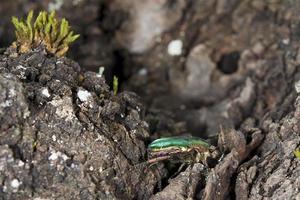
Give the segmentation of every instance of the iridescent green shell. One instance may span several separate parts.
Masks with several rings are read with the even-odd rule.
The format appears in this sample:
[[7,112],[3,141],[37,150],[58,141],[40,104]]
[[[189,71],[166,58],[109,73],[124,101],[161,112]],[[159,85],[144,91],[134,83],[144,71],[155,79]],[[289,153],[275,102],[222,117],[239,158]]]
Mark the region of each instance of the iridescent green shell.
[[209,143],[202,139],[197,137],[187,136],[180,136],[176,137],[166,137],[155,140],[149,145],[149,147],[151,150],[155,150],[169,148],[173,147],[182,148],[192,148],[198,146],[204,147],[205,148],[209,148],[211,145]]

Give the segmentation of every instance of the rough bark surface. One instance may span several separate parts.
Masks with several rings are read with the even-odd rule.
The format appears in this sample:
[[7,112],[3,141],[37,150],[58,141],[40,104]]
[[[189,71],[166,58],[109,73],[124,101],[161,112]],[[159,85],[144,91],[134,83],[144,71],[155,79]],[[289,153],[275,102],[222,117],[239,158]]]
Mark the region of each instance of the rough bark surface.
[[[7,199],[42,198],[61,199],[118,199],[122,198],[129,199],[135,198],[146,199],[150,197],[156,184],[156,178],[153,172],[144,173],[145,168],[138,165],[144,161],[146,155],[144,141],[148,136],[147,125],[143,118],[144,109],[136,95],[126,92],[122,93],[117,96],[112,95],[103,78],[93,72],[83,73],[77,63],[65,58],[48,58],[40,51],[39,51],[14,57],[5,55],[1,57],[0,72],[1,97],[0,116],[1,121],[0,132],[0,143],[1,197]],[[14,55],[11,51],[8,55]]]
[[[59,15],[70,19],[72,25],[82,36],[79,42],[70,50],[70,54],[82,67],[68,58],[57,58],[46,56],[42,48],[20,56],[12,47],[0,52],[0,198],[5,199],[204,199],[287,199],[300,200],[300,159],[295,157],[294,151],[300,148],[300,80],[299,21],[300,5],[299,1],[224,0],[198,1],[190,0],[117,0],[111,1],[95,0],[87,2],[66,0],[61,4],[56,1],[15,1],[2,0],[0,4],[1,21],[0,26],[0,44],[7,45],[12,41],[12,31],[9,20],[12,15],[22,16],[30,9],[55,8]],[[214,168],[207,169],[199,163],[187,166],[178,172],[176,166],[170,167],[166,162],[148,167],[145,163],[147,156],[146,145],[156,137],[189,134],[208,139],[223,152],[224,156]],[[110,82],[113,73],[119,76],[121,88],[136,92],[122,92],[115,96],[102,76],[84,69],[95,69],[104,65],[106,79]],[[181,41],[183,45],[179,55],[170,55],[169,46],[174,40]]]

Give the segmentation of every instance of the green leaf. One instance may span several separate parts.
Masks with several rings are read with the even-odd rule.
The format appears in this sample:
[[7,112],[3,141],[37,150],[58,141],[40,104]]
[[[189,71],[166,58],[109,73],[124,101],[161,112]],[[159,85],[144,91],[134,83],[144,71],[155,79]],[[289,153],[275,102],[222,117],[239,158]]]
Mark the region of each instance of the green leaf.
[[45,27],[45,34],[47,37],[50,33],[51,29],[51,23],[47,23]]
[[27,26],[24,22],[20,22],[19,24],[21,32],[21,40],[25,40],[22,42],[26,42],[30,41],[29,35],[29,31],[30,32],[28,27]]
[[19,28],[19,22],[18,18],[17,18],[13,16],[12,18],[12,22],[16,29],[18,30]]
[[56,14],[55,11],[52,11],[49,16],[49,18],[54,19]]
[[43,27],[45,27],[47,23],[47,13],[48,12],[42,11],[42,23]]
[[34,35],[35,33],[34,39],[37,40],[41,39],[41,36],[42,38],[44,34],[43,33],[43,14],[44,13],[40,12],[34,24]]
[[68,35],[69,31],[69,25],[68,21],[64,18],[63,17],[61,24],[61,28],[60,33],[61,39],[62,39]]
[[27,25],[31,25],[32,20],[33,16],[33,11],[32,10],[28,13],[26,21]]
[[74,41],[79,38],[80,35],[79,34],[75,35],[73,35],[73,31],[71,31],[68,35],[64,41],[64,44],[69,44],[73,42]]
[[41,28],[42,22],[42,12],[40,12],[34,23],[34,29],[37,30]]
[[68,22],[63,18],[60,25],[60,31],[54,43],[54,46],[58,47],[62,42],[67,35],[68,33]]
[[26,24],[28,28],[29,34],[29,40],[32,41],[33,39],[33,30],[32,25],[33,11],[30,11],[27,17]]
[[55,18],[55,11],[52,11],[49,16],[48,18],[48,22],[50,25],[51,29],[49,33],[51,34],[49,36],[50,38],[52,44],[56,39],[57,37],[57,20]]
[[12,22],[16,30],[15,31],[16,36],[17,40],[20,40],[21,34],[22,33],[21,29],[19,25],[19,21],[16,17],[12,17]]
[[71,43],[78,39],[80,36],[81,35],[78,34],[74,35],[70,38],[69,43]]

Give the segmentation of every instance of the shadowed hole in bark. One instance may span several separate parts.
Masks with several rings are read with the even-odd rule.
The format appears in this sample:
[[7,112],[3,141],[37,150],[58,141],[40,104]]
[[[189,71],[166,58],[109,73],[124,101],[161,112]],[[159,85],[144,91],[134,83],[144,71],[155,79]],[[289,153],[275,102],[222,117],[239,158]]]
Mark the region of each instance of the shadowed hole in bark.
[[222,55],[221,59],[218,61],[217,66],[220,71],[225,74],[231,74],[235,73],[238,69],[238,62],[240,58],[240,53],[238,51],[235,51]]
[[99,22],[99,25],[105,33],[109,35],[113,35],[115,31],[119,29],[122,26],[123,22],[127,20],[129,16],[128,17],[128,13],[120,9],[116,10],[110,10],[109,5],[108,5],[105,3],[101,3],[101,5],[99,5],[99,13],[97,21]]
[[[230,199],[237,199],[236,196],[235,192],[235,188],[234,187],[230,187],[229,190],[229,195],[228,195]],[[236,185],[235,184],[237,181],[238,173],[234,173],[231,178],[230,181],[230,186]]]
[[115,75],[118,79],[118,84],[119,88],[117,89],[120,89],[121,84],[126,81],[126,78],[124,74],[124,70],[126,63],[125,59],[127,56],[125,50],[123,50],[119,49],[121,50],[116,50],[114,53],[115,61],[113,66],[111,69],[111,71],[109,68],[104,70],[104,75],[107,82],[110,86],[112,89],[113,83],[113,78]]
[[207,163],[209,167],[209,168],[213,168],[218,164],[218,160],[217,159],[208,157],[206,163],[207,161]]
[[24,157],[23,156],[20,148],[16,145],[9,145],[9,147],[12,151],[13,152],[13,156],[15,159],[19,159],[20,160],[25,161]]
[[165,3],[165,7],[172,8],[174,8],[178,2],[176,1],[178,0],[167,0]]
[[181,172],[185,171],[189,165],[187,164],[183,166],[182,167],[182,163],[171,163],[167,161],[165,163],[165,167],[167,168],[168,174],[158,182],[157,181],[157,185],[155,186],[153,194],[159,193],[160,192],[166,187],[169,185],[169,181],[172,179],[173,179],[178,176]]
[[[155,186],[153,191],[153,195],[154,194],[161,192],[169,183],[168,184],[169,176],[165,176],[167,177],[162,178],[159,180],[158,181]],[[157,176],[161,176],[161,173],[160,175],[159,170],[156,170]]]

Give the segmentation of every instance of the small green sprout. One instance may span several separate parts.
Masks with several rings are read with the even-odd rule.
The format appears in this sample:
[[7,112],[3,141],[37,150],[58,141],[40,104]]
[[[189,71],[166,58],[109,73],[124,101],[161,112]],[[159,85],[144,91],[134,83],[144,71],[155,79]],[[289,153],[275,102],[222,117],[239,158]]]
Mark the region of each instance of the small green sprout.
[[114,76],[113,79],[113,87],[114,95],[117,95],[118,89],[118,77]]
[[35,149],[36,149],[37,145],[37,141],[34,141],[32,144],[32,148]]
[[296,149],[294,152],[295,157],[299,159],[300,159],[300,149]]
[[34,23],[32,20],[33,18],[33,11],[30,11],[28,15],[26,20],[20,20],[16,17],[12,17],[12,22],[14,25],[16,30],[15,31],[17,41],[13,43],[13,46],[18,47],[21,53],[25,53],[37,47],[41,44],[45,46],[47,52],[55,55],[59,57],[64,56],[68,50],[70,44],[76,40],[79,36],[78,34],[74,35],[73,31],[71,31],[68,21],[64,18],[60,21],[56,19],[54,11],[49,14],[45,11],[40,12]]

